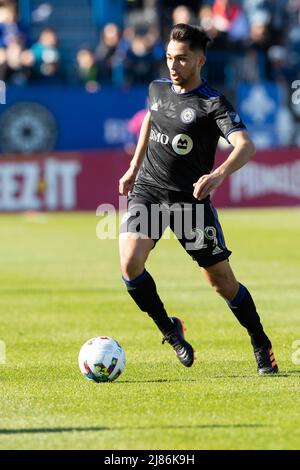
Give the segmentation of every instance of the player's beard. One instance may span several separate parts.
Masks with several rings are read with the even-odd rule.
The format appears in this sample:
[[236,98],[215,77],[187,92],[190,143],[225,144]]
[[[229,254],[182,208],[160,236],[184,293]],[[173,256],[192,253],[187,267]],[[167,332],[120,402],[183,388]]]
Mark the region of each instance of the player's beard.
[[172,75],[171,74],[171,78],[173,85],[175,85],[183,87],[187,84],[188,84],[192,77],[193,76],[185,77],[179,75],[176,79],[172,77]]
[[180,77],[179,77],[176,79],[171,76],[171,78],[173,85],[184,86],[187,82],[188,84],[188,80],[186,78]]

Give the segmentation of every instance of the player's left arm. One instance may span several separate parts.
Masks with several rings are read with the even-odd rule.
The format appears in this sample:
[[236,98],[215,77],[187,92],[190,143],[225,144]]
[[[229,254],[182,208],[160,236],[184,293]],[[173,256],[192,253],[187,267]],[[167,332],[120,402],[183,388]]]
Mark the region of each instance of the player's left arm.
[[211,191],[221,185],[225,178],[245,165],[252,157],[255,153],[255,146],[246,130],[238,130],[231,133],[228,137],[228,141],[232,144],[234,148],[226,160],[211,173],[200,177],[198,181],[194,183],[194,189],[193,196],[197,199],[203,199],[207,197]]

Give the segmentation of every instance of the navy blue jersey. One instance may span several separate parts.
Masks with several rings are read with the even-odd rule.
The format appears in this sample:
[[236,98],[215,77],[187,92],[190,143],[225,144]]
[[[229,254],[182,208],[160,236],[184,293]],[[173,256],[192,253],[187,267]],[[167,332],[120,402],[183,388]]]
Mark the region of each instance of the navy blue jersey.
[[216,149],[220,136],[227,138],[231,132],[245,129],[245,126],[232,106],[223,95],[209,86],[206,80],[196,89],[183,93],[177,93],[169,79],[154,80],[149,87],[149,108],[151,115],[151,126],[150,137],[146,155],[136,180],[136,186],[152,186],[173,191],[193,192],[193,185],[202,175],[210,173],[213,167]]

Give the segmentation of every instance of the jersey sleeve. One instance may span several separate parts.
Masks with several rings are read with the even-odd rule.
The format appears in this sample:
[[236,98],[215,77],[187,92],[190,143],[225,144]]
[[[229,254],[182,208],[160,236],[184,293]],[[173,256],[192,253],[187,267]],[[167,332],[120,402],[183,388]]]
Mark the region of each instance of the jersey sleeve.
[[228,140],[228,136],[232,133],[239,130],[245,130],[246,128],[240,117],[231,104],[222,94],[217,100],[213,100],[210,111],[210,114],[214,120],[219,129],[220,135],[221,136]]
[[147,110],[151,112],[152,93],[153,83],[154,82],[151,82],[148,87],[147,102],[148,109]]
[[152,110],[157,111],[156,105],[157,106],[158,95],[158,91],[156,82],[155,80],[151,82],[150,83],[148,89],[148,95],[147,100],[148,106],[148,110],[152,116]]

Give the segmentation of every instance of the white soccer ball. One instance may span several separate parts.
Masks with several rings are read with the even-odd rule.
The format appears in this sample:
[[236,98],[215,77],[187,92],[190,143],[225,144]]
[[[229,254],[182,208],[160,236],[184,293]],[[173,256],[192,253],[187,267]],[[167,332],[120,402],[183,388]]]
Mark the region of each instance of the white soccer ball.
[[117,341],[109,337],[102,336],[100,337],[96,337],[89,340],[83,345],[79,353],[78,359],[79,367],[83,375],[88,379],[98,383],[101,382],[106,382],[113,381],[118,378],[125,368],[126,359],[124,350]]

